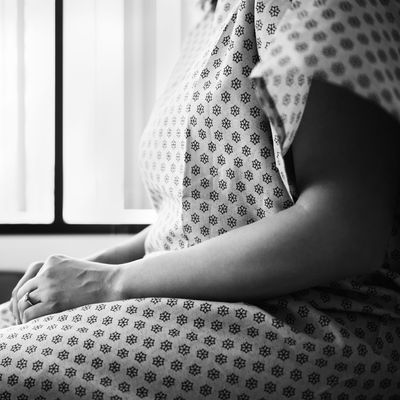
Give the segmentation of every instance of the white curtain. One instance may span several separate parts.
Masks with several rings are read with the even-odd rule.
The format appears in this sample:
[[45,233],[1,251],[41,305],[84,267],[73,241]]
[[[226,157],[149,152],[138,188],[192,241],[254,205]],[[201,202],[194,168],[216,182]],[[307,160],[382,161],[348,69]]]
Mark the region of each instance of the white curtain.
[[54,72],[54,0],[0,0],[0,223],[52,223],[54,216],[54,90],[55,85]]
[[188,31],[200,14],[196,0],[64,0],[64,219],[69,223],[150,223],[154,216],[138,173],[138,145],[142,131],[157,96],[161,91],[178,57],[182,43]]

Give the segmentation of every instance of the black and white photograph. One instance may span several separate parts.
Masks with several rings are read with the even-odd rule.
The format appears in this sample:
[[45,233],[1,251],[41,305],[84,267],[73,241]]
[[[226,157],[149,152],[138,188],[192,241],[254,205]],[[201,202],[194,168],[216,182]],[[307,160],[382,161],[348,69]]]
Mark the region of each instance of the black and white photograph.
[[0,0],[0,400],[400,400],[400,0]]

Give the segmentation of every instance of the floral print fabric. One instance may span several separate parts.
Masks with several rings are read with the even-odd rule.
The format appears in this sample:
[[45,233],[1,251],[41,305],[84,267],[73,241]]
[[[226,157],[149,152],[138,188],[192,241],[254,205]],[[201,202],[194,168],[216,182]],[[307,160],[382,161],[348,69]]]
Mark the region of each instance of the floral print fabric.
[[[278,31],[270,43],[261,30],[262,18],[258,20],[261,34],[256,31],[261,61],[253,70],[251,76],[256,80],[258,97],[272,126],[276,161],[285,179],[286,175],[283,158],[292,143],[302,116],[313,79],[320,79],[343,87],[367,99],[376,103],[400,121],[400,4],[399,0],[387,1],[374,1],[358,0],[353,2],[340,0],[327,0],[304,1],[295,0],[280,22]],[[259,10],[263,8],[264,2],[258,0]]]
[[[367,275],[354,277],[254,304],[228,303],[181,299],[148,298],[90,305],[42,318],[20,326],[10,326],[6,304],[0,335],[0,399],[190,399],[303,399],[334,400],[400,399],[400,287],[398,239],[396,221],[383,268]],[[176,250],[193,245],[290,207],[295,199],[295,190],[285,160],[300,120],[313,79],[325,79],[376,102],[396,119],[400,108],[400,10],[399,1],[279,0],[219,0],[215,13],[208,13],[190,36],[165,93],[159,100],[142,139],[142,162],[144,178],[159,216],[146,241],[147,252]]]
[[[378,294],[363,296],[361,287],[358,296],[350,298],[328,289],[315,289],[263,303],[261,308],[245,304],[220,303],[179,299],[149,298],[90,305],[38,319],[27,324],[0,330],[0,399],[7,399],[136,399],[239,399],[243,400],[296,398],[303,399],[397,399],[400,392],[399,347],[400,327],[398,320],[386,315],[370,315],[357,311],[358,305],[364,302],[364,307],[379,309],[384,303]],[[383,289],[370,285],[370,293]],[[341,310],[331,311],[340,305]]]

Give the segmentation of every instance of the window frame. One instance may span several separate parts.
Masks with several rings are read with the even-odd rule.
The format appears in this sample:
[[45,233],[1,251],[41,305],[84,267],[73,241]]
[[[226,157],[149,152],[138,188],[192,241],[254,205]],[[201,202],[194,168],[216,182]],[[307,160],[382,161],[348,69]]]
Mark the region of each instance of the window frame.
[[55,158],[54,191],[54,221],[50,224],[0,224],[0,235],[23,234],[118,234],[137,233],[149,225],[139,224],[69,224],[64,221],[63,216],[63,0],[55,0]]

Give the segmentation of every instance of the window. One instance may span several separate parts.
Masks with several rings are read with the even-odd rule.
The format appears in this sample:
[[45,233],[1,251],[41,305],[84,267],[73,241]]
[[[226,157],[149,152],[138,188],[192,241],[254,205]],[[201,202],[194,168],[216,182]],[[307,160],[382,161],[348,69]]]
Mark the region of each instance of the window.
[[0,223],[51,223],[54,219],[54,151],[55,69],[54,52],[55,34],[54,1],[46,0],[25,1],[21,0],[0,0],[0,194]]
[[13,224],[93,225],[144,224],[152,222],[153,214],[139,175],[138,152],[140,137],[155,100],[165,83],[177,59],[182,42],[189,28],[197,18],[195,0],[0,0],[0,193],[0,224]]

